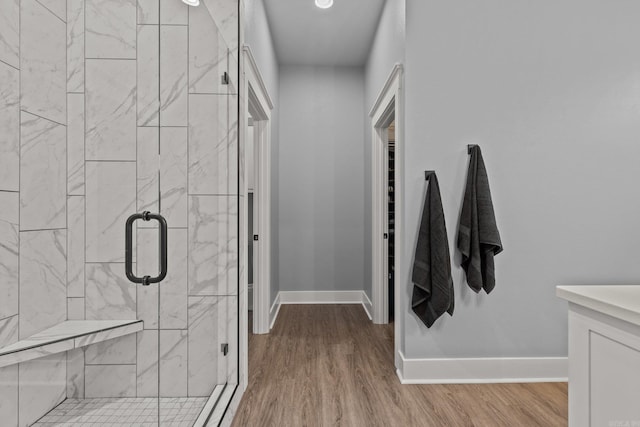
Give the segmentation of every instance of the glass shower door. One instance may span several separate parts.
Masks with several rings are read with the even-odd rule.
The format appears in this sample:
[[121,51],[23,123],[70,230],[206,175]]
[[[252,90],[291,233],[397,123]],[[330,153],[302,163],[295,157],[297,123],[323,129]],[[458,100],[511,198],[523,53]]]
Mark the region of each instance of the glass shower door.
[[[202,0],[199,7],[188,7],[182,0],[74,0],[50,2],[23,0],[2,2],[0,36],[8,49],[0,49],[0,83],[3,95],[3,140],[0,221],[0,410],[0,424],[10,426],[52,425],[199,426],[223,413],[238,381],[238,102],[238,0]],[[125,223],[132,214],[136,220],[126,233]]]
[[[218,403],[223,403],[226,384],[237,384],[238,349],[238,239],[237,92],[233,83],[238,73],[237,64],[230,70],[231,51],[223,36],[223,16],[215,17],[208,5],[225,2],[206,2],[199,7],[186,7],[178,0],[172,7],[160,8],[158,32],[158,90],[149,85],[151,102],[157,93],[157,112],[146,126],[138,126],[137,149],[137,210],[157,212],[166,219],[168,230],[167,276],[161,283],[137,287],[139,318],[145,318],[145,329],[138,338],[138,390],[158,399],[158,420],[160,425],[200,425],[210,418]],[[161,269],[158,256],[160,252],[157,224],[138,221],[137,240],[137,276],[154,275]],[[138,68],[138,90],[146,84]],[[138,28],[138,44],[142,32],[152,32],[145,25]],[[138,61],[143,54],[138,46]],[[147,355],[147,364],[141,354]]]
[[[83,58],[87,90],[81,95],[85,106],[85,195],[73,224],[86,229],[84,314],[87,320],[142,319],[142,331],[89,346],[67,371],[82,386],[63,403],[65,410],[82,408],[87,420],[106,421],[127,425],[202,426],[217,406],[238,382],[238,243],[237,85],[238,67],[225,36],[234,25],[237,34],[237,1],[207,0],[198,7],[189,7],[179,0],[132,2],[102,2],[95,0],[85,2],[87,52]],[[130,215],[138,215],[131,225],[130,243],[125,240],[125,225]],[[94,52],[97,38],[116,30],[118,36],[101,38],[100,52]],[[166,277],[152,280],[162,273],[162,259],[166,256]],[[160,218],[166,221],[166,246],[160,243],[164,225]],[[211,13],[211,4],[225,5],[215,10],[219,17]]]

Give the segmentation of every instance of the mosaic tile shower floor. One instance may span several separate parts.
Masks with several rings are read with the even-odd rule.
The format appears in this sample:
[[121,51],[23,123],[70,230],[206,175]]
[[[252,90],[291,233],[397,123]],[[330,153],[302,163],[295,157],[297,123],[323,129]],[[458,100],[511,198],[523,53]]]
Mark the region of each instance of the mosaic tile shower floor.
[[160,423],[158,423],[158,398],[98,398],[96,399],[67,399],[39,420],[34,426],[79,427],[93,426],[106,427],[144,427],[160,426],[173,427],[190,427],[194,424],[206,402],[208,398],[160,398]]

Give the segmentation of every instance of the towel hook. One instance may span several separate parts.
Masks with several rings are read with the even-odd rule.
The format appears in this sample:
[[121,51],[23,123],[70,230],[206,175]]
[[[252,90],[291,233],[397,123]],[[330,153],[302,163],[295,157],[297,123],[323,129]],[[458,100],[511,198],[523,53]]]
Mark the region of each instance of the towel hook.
[[427,171],[425,171],[425,180],[429,181],[428,180],[430,179],[431,175],[434,175],[435,173],[435,171],[431,170]]
[[472,149],[475,147],[479,147],[478,146],[477,144],[470,144],[466,147],[468,147],[468,154],[470,155],[472,153]]

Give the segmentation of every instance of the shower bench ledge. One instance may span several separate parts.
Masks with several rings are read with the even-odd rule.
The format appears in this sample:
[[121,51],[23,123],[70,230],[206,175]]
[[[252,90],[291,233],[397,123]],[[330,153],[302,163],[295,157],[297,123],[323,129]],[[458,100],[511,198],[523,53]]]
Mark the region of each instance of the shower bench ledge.
[[135,333],[143,329],[143,320],[69,320],[58,324],[13,344],[0,348],[0,368],[86,346],[108,340]]

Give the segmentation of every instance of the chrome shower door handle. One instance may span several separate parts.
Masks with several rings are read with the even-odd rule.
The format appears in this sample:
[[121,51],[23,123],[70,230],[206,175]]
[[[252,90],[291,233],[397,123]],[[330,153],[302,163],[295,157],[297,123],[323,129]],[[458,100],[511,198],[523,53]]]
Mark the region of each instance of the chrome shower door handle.
[[[167,223],[164,217],[159,214],[153,214],[148,211],[144,211],[146,212],[133,214],[127,219],[125,229],[125,269],[127,278],[134,283],[141,283],[144,287],[152,283],[158,283],[165,279],[167,274],[167,270],[168,258],[167,254],[168,248],[168,238]],[[160,270],[158,276],[154,277],[148,276],[138,277],[133,274],[133,223],[139,219],[145,221],[156,220],[159,224],[159,258]]]

